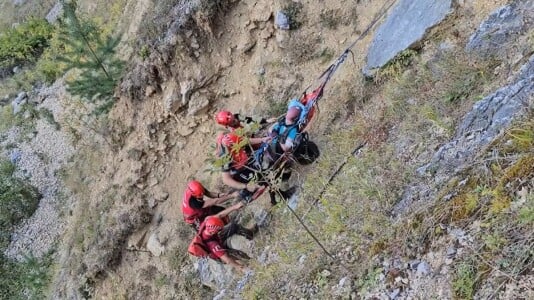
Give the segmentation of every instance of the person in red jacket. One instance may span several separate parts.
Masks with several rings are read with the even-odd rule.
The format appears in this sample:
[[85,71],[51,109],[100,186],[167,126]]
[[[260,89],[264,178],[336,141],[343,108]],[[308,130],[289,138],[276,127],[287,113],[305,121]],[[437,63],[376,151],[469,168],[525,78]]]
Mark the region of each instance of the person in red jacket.
[[[185,222],[193,226],[198,231],[198,226],[207,216],[214,215],[224,210],[225,208],[219,205],[227,200],[238,196],[238,192],[227,194],[214,193],[207,190],[199,181],[193,180],[188,182],[187,186],[185,190],[182,202],[182,207],[181,207]],[[211,199],[205,199],[205,197],[209,198]]]
[[229,207],[216,215],[207,217],[201,225],[198,233],[211,259],[219,260],[230,265],[243,273],[245,272],[245,268],[243,264],[233,256],[229,254],[229,250],[226,245],[226,239],[233,233],[221,234],[225,223],[223,220],[230,212],[240,209],[244,204],[242,201]]

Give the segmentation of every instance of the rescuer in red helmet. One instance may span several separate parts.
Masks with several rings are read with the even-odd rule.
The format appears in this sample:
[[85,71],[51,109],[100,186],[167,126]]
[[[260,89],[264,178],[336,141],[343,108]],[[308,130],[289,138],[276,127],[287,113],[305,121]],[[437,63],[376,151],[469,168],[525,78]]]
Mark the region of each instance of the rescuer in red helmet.
[[224,221],[230,213],[244,206],[242,201],[231,206],[215,215],[207,217],[200,225],[197,234],[189,245],[188,250],[190,254],[200,257],[208,257],[215,260],[218,260],[230,265],[242,273],[246,270],[244,266],[232,253],[244,253],[233,249],[230,249],[226,243],[227,239],[234,233],[231,229],[228,230],[227,222]]
[[185,222],[198,229],[198,225],[209,215],[214,215],[224,210],[225,208],[218,205],[229,199],[236,197],[239,194],[236,192],[228,194],[214,193],[207,190],[199,181],[193,180],[188,182],[186,189],[185,189],[181,207]]

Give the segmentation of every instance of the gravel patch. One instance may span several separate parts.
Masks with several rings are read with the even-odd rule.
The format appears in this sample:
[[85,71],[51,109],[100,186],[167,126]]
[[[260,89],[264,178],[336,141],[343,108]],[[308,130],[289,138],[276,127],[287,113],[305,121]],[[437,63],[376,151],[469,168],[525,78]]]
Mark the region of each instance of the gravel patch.
[[[58,175],[58,171],[65,165],[74,153],[75,149],[71,144],[68,137],[64,132],[56,130],[54,126],[45,120],[39,118],[36,122],[35,130],[31,139],[22,139],[23,131],[18,128],[13,128],[4,135],[5,139],[0,142],[0,147],[4,149],[9,145],[9,150],[4,151],[3,155],[9,157],[16,157],[15,163],[17,167],[16,176],[28,179],[31,184],[36,187],[41,194],[42,198],[36,211],[30,218],[22,222],[13,232],[10,245],[5,252],[6,256],[13,259],[22,260],[24,256],[30,254],[40,257],[51,249],[65,228],[65,222],[60,215],[61,208],[65,203],[67,193]],[[46,98],[36,109],[43,108],[49,109],[57,120],[62,112],[60,100],[66,94],[60,83],[53,86],[43,89],[37,97]]]

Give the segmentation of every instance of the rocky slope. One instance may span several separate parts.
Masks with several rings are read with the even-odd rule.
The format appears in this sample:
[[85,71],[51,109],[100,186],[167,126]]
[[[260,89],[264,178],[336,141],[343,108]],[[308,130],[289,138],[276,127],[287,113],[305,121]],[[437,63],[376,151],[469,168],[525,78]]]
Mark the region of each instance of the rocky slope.
[[[301,189],[290,205],[333,254],[330,260],[283,205],[267,212],[265,199],[247,207],[239,216],[242,222],[261,222],[263,226],[254,242],[234,237],[232,245],[251,254],[250,272],[242,276],[215,262],[191,259],[185,249],[193,233],[181,222],[180,203],[184,184],[193,176],[214,189],[224,189],[216,172],[209,168],[209,153],[218,129],[210,118],[221,107],[246,114],[272,115],[280,113],[289,97],[300,94],[366,27],[391,1],[305,1],[150,1],[128,2],[121,25],[128,29],[125,41],[139,37],[150,52],[145,58],[126,45],[123,54],[130,58],[130,65],[116,93],[120,97],[103,130],[81,130],[82,141],[64,180],[74,194],[66,202],[69,214],[62,219],[54,208],[61,185],[56,173],[75,151],[51,125],[40,120],[31,146],[47,158],[47,169],[34,166],[44,163],[22,145],[8,153],[18,161],[44,196],[37,214],[16,230],[8,255],[16,258],[29,249],[38,254],[48,251],[60,235],[58,266],[50,297],[60,299],[91,297],[99,299],[266,298],[414,299],[467,297],[512,299],[532,293],[532,257],[528,249],[529,208],[533,202],[532,169],[518,167],[529,163],[532,149],[516,147],[514,128],[528,132],[532,115],[534,79],[532,37],[534,1],[442,1],[438,4],[398,0],[371,33],[355,47],[353,59],[341,66],[325,93],[319,114],[311,129],[311,138],[319,144],[323,154],[317,165],[295,168],[292,182]],[[43,102],[62,123],[57,100],[63,92],[59,81]],[[278,12],[285,12],[291,21],[289,31],[276,24]],[[505,224],[514,229],[514,240],[503,238]],[[365,81],[359,70],[376,77],[373,82]],[[505,222],[506,215],[526,221]],[[149,25],[154,36],[142,31]],[[418,20],[424,14],[429,22]]]

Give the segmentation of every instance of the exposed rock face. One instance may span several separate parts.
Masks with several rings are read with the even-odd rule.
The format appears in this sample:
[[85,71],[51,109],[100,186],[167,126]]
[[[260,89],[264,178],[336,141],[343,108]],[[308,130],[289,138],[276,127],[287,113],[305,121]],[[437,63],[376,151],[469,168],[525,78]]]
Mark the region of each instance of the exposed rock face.
[[[498,90],[475,104],[470,112],[466,115],[461,123],[453,140],[439,148],[429,163],[418,169],[419,175],[425,175],[432,172],[434,176],[432,186],[438,186],[459,172],[471,163],[477,154],[503,131],[511,125],[512,121],[525,116],[534,106],[534,55],[532,55],[527,63],[523,66],[514,82]],[[406,188],[401,200],[393,210],[394,215],[401,213],[417,200],[429,199],[433,192],[426,183],[418,183]]]
[[56,22],[60,15],[62,14],[63,10],[63,6],[61,2],[57,2],[48,13],[45,18],[46,18],[47,21],[52,24]]
[[207,286],[214,290],[222,290],[227,284],[233,280],[233,272],[231,271],[231,267],[223,263],[208,258],[204,258],[199,260],[195,264],[195,268],[199,271],[200,275],[200,279],[203,285]]
[[466,51],[474,52],[478,55],[485,56],[495,55],[500,57],[506,54],[506,47],[502,47],[516,39],[533,26],[534,22],[534,0],[517,0],[512,3],[500,8],[490,15],[488,19],[480,25],[479,29],[471,36],[466,47]]
[[398,54],[404,50],[412,46],[423,38],[428,29],[436,25],[444,19],[452,10],[452,0],[429,1],[427,0],[401,0],[391,11],[385,22],[378,28],[367,55],[367,63],[363,71],[366,76],[373,76],[372,70],[383,66]]
[[531,109],[534,103],[534,56],[532,56],[529,61],[521,70],[517,80],[513,83],[498,90],[493,94],[486,97],[474,105],[472,109],[464,118],[458,129],[456,136],[452,141],[442,146],[436,153],[429,164],[420,169],[421,173],[429,168],[438,169],[438,173],[455,171],[471,161],[476,153],[493,140],[500,132],[508,127],[514,119],[524,115]]

